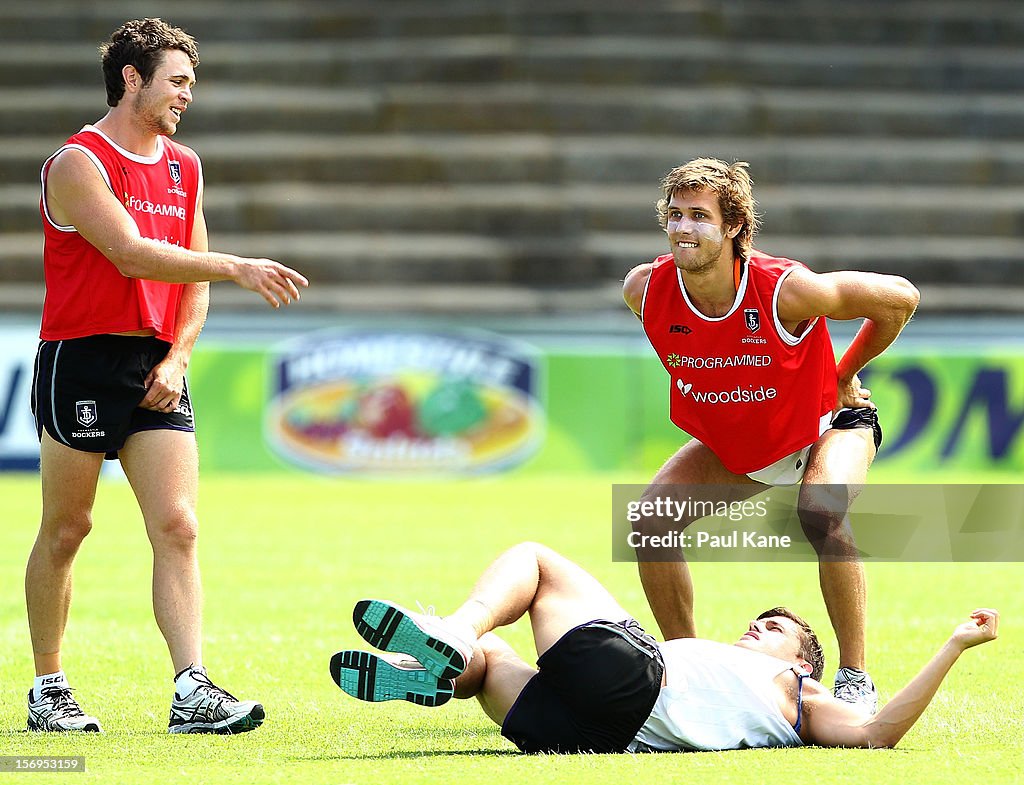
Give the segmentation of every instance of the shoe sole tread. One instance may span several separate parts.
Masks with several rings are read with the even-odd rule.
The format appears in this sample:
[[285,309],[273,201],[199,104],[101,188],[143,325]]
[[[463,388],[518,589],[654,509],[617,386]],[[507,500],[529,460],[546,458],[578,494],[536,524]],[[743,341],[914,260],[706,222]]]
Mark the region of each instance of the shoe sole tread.
[[353,621],[358,633],[374,647],[388,652],[408,654],[421,663],[426,670],[439,679],[454,679],[465,670],[467,663],[463,654],[454,646],[433,636],[419,626],[409,612],[399,606],[379,600],[362,600],[357,603],[353,612]]
[[428,707],[441,706],[453,697],[454,687],[450,680],[437,678],[425,670],[399,668],[370,652],[350,650],[336,653],[331,660],[330,669],[333,680],[346,693],[361,700],[372,702],[381,702],[393,700],[401,700]]

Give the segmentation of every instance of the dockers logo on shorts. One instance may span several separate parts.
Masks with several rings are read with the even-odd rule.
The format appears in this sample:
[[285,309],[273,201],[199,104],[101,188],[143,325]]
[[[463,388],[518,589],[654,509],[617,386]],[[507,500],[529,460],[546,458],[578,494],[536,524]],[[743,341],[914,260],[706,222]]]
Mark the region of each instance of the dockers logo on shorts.
[[77,401],[75,405],[77,422],[87,428],[91,427],[97,420],[97,410],[95,401],[90,400],[88,401]]
[[757,332],[760,328],[760,320],[759,311],[754,308],[744,309],[745,324],[751,332]]
[[173,182],[177,185],[181,183],[181,166],[179,161],[168,160],[168,166],[170,175]]
[[275,353],[271,375],[274,380],[265,420],[265,433],[271,448],[288,461],[324,473],[447,473],[493,471],[512,467],[532,455],[543,441],[544,413],[538,392],[540,372],[535,349],[521,343],[480,331],[423,332],[386,330],[318,333],[283,345]]

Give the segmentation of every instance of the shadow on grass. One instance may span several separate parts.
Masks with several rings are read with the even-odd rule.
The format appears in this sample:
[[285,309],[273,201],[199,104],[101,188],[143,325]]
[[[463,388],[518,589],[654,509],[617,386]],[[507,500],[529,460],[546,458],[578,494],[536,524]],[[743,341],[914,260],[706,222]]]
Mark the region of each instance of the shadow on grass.
[[478,749],[480,750],[428,750],[416,751],[402,750],[378,753],[354,754],[294,756],[288,758],[293,761],[330,761],[353,760],[396,760],[441,757],[461,756],[480,757],[523,757],[523,753],[513,750]]

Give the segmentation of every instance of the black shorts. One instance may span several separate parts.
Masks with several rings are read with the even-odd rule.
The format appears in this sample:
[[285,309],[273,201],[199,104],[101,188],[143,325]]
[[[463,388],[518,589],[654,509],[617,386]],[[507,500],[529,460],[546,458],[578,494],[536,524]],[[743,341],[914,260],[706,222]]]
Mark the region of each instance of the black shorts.
[[876,451],[880,447],[883,437],[881,427],[878,421],[877,410],[869,408],[843,408],[836,414],[829,428],[841,430],[860,428],[872,428]]
[[42,438],[43,428],[55,441],[81,451],[103,453],[107,459],[114,459],[131,434],[146,430],[169,430],[194,431],[193,415],[186,385],[177,409],[168,413],[138,408],[146,393],[145,380],[150,371],[166,356],[170,344],[154,337],[141,336],[97,335],[83,338],[40,342],[36,358],[32,390],[32,408],[38,436]]
[[623,752],[649,717],[660,692],[664,668],[662,656],[655,640],[630,618],[622,622],[595,620],[570,630],[538,659],[538,673],[525,686],[504,720],[501,733],[525,752],[575,753],[580,752],[610,753]]

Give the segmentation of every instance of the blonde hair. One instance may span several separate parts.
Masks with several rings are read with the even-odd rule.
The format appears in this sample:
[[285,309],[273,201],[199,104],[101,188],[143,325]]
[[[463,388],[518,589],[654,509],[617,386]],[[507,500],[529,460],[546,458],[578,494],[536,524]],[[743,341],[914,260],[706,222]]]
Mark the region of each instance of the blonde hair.
[[663,229],[667,224],[668,204],[674,194],[680,191],[698,191],[709,190],[716,194],[724,223],[730,226],[740,225],[741,229],[733,241],[737,255],[744,260],[748,259],[753,243],[753,239],[759,227],[759,217],[755,211],[756,203],[752,194],[752,182],[748,172],[749,164],[743,160],[731,164],[712,158],[697,158],[671,170],[665,175],[661,183],[663,196],[658,201],[656,207],[659,222]]

